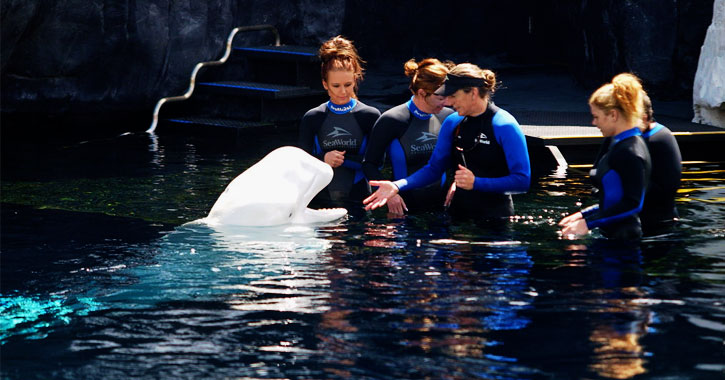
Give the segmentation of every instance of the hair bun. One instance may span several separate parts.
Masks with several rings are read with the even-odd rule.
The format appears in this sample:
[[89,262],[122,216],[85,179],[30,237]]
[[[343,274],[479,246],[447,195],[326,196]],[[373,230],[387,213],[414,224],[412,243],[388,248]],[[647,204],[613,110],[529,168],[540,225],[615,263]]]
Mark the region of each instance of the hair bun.
[[322,61],[325,62],[339,57],[345,59],[357,59],[358,54],[356,49],[352,42],[341,36],[336,36],[327,41],[322,44],[319,50],[319,56]]
[[417,72],[418,72],[419,66],[415,59],[409,59],[404,65],[404,71],[406,76],[409,77],[414,77]]

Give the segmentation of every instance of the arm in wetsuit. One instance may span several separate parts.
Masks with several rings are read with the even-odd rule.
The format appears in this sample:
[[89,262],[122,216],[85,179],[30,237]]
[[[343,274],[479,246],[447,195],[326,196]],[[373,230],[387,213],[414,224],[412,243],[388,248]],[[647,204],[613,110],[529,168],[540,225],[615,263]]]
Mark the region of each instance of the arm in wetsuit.
[[465,119],[456,113],[452,113],[444,121],[441,127],[436,145],[432,154],[428,162],[425,166],[409,176],[403,179],[394,182],[400,191],[419,188],[439,180],[443,174],[450,165],[450,157],[453,141],[454,133],[456,126]]
[[[370,180],[382,180],[383,176],[380,169],[383,165],[386,151],[390,150],[391,146],[402,133],[406,125],[391,117],[384,114],[376,122],[372,130],[363,162],[363,170],[366,176]],[[402,147],[399,152],[402,153]]]
[[380,116],[380,112],[375,108],[368,106],[361,102],[358,102],[358,106],[351,113],[356,120],[363,133],[364,137],[358,152],[346,152],[344,161],[342,166],[355,170],[363,170],[363,159],[365,156],[369,143],[369,137],[374,125]]
[[651,179],[647,193],[648,196],[652,195],[656,197],[669,200],[675,197],[677,190],[680,185],[682,173],[681,155],[677,141],[669,129],[662,125],[657,123],[655,127],[642,135],[646,139],[652,162],[652,168]]
[[601,180],[602,186],[600,204],[582,210],[582,214],[589,229],[609,225],[641,211],[648,179],[648,164],[649,156],[636,155],[629,149],[617,149],[610,153],[608,160],[609,169],[603,176]]
[[299,131],[298,146],[305,151],[323,161],[325,152],[320,149],[316,134],[323,122],[325,117],[324,104],[320,106],[309,110],[303,117],[300,124]]
[[503,149],[508,167],[509,175],[503,177],[491,178],[476,177],[474,183],[474,189],[478,191],[501,193],[520,193],[525,192],[529,189],[531,177],[531,171],[529,157],[525,138],[518,125],[517,121],[507,112],[503,110],[499,110],[494,116],[493,123],[496,139]]

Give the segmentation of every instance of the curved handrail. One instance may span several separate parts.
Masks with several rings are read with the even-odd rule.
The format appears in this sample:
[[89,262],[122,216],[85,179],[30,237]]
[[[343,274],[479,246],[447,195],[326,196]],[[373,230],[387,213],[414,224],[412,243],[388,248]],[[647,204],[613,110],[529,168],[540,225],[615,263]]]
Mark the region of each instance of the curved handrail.
[[275,39],[275,46],[280,46],[280,37],[278,31],[273,25],[265,24],[261,25],[257,25],[237,27],[231,31],[227,39],[225,53],[222,58],[216,61],[211,61],[201,62],[196,65],[191,73],[190,84],[187,90],[183,95],[163,98],[158,101],[155,107],[153,115],[153,120],[150,128],[145,131],[148,133],[153,133],[157,126],[159,113],[161,108],[165,103],[186,100],[190,98],[195,88],[196,77],[200,69],[209,66],[216,66],[224,64],[228,59],[231,54],[233,38],[240,32],[270,30],[273,32]]

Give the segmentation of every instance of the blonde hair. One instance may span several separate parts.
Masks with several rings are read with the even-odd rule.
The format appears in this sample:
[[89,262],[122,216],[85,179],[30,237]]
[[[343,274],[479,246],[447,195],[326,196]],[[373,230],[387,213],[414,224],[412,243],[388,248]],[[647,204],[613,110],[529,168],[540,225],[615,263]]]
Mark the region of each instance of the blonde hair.
[[365,62],[360,57],[352,41],[338,35],[324,42],[319,49],[319,55],[321,62],[321,78],[326,81],[328,72],[332,70],[344,70],[353,72],[355,80],[355,93],[359,83],[362,79],[364,70],[362,66]]
[[617,109],[631,125],[639,125],[644,111],[643,100],[643,89],[639,78],[633,74],[627,73],[623,73],[615,76],[610,83],[605,84],[598,89],[590,96],[589,103],[607,112],[613,109]]
[[[487,69],[482,69],[477,65],[469,63],[463,63],[457,65],[451,69],[449,73],[454,75],[478,78],[482,78],[484,81],[484,85],[478,88],[480,97],[485,98],[488,94],[492,95],[498,87],[498,84],[495,73]],[[470,92],[470,89],[462,89],[466,92]]]
[[404,71],[406,76],[412,78],[409,87],[413,94],[417,93],[419,89],[423,89],[426,93],[431,94],[437,90],[445,82],[446,76],[449,71],[449,67],[435,58],[427,58],[419,62],[411,59],[404,64]]

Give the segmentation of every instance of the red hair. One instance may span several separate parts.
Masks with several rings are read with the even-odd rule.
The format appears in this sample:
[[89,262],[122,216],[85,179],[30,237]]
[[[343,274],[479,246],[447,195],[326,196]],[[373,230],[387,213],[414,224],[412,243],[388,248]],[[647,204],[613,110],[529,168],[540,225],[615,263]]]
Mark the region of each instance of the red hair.
[[355,89],[357,92],[357,85],[362,79],[364,70],[362,66],[365,62],[359,56],[357,50],[351,41],[341,36],[336,36],[323,43],[319,50],[319,56],[321,60],[321,76],[323,80],[327,80],[328,71],[339,70],[352,71],[355,78]]

